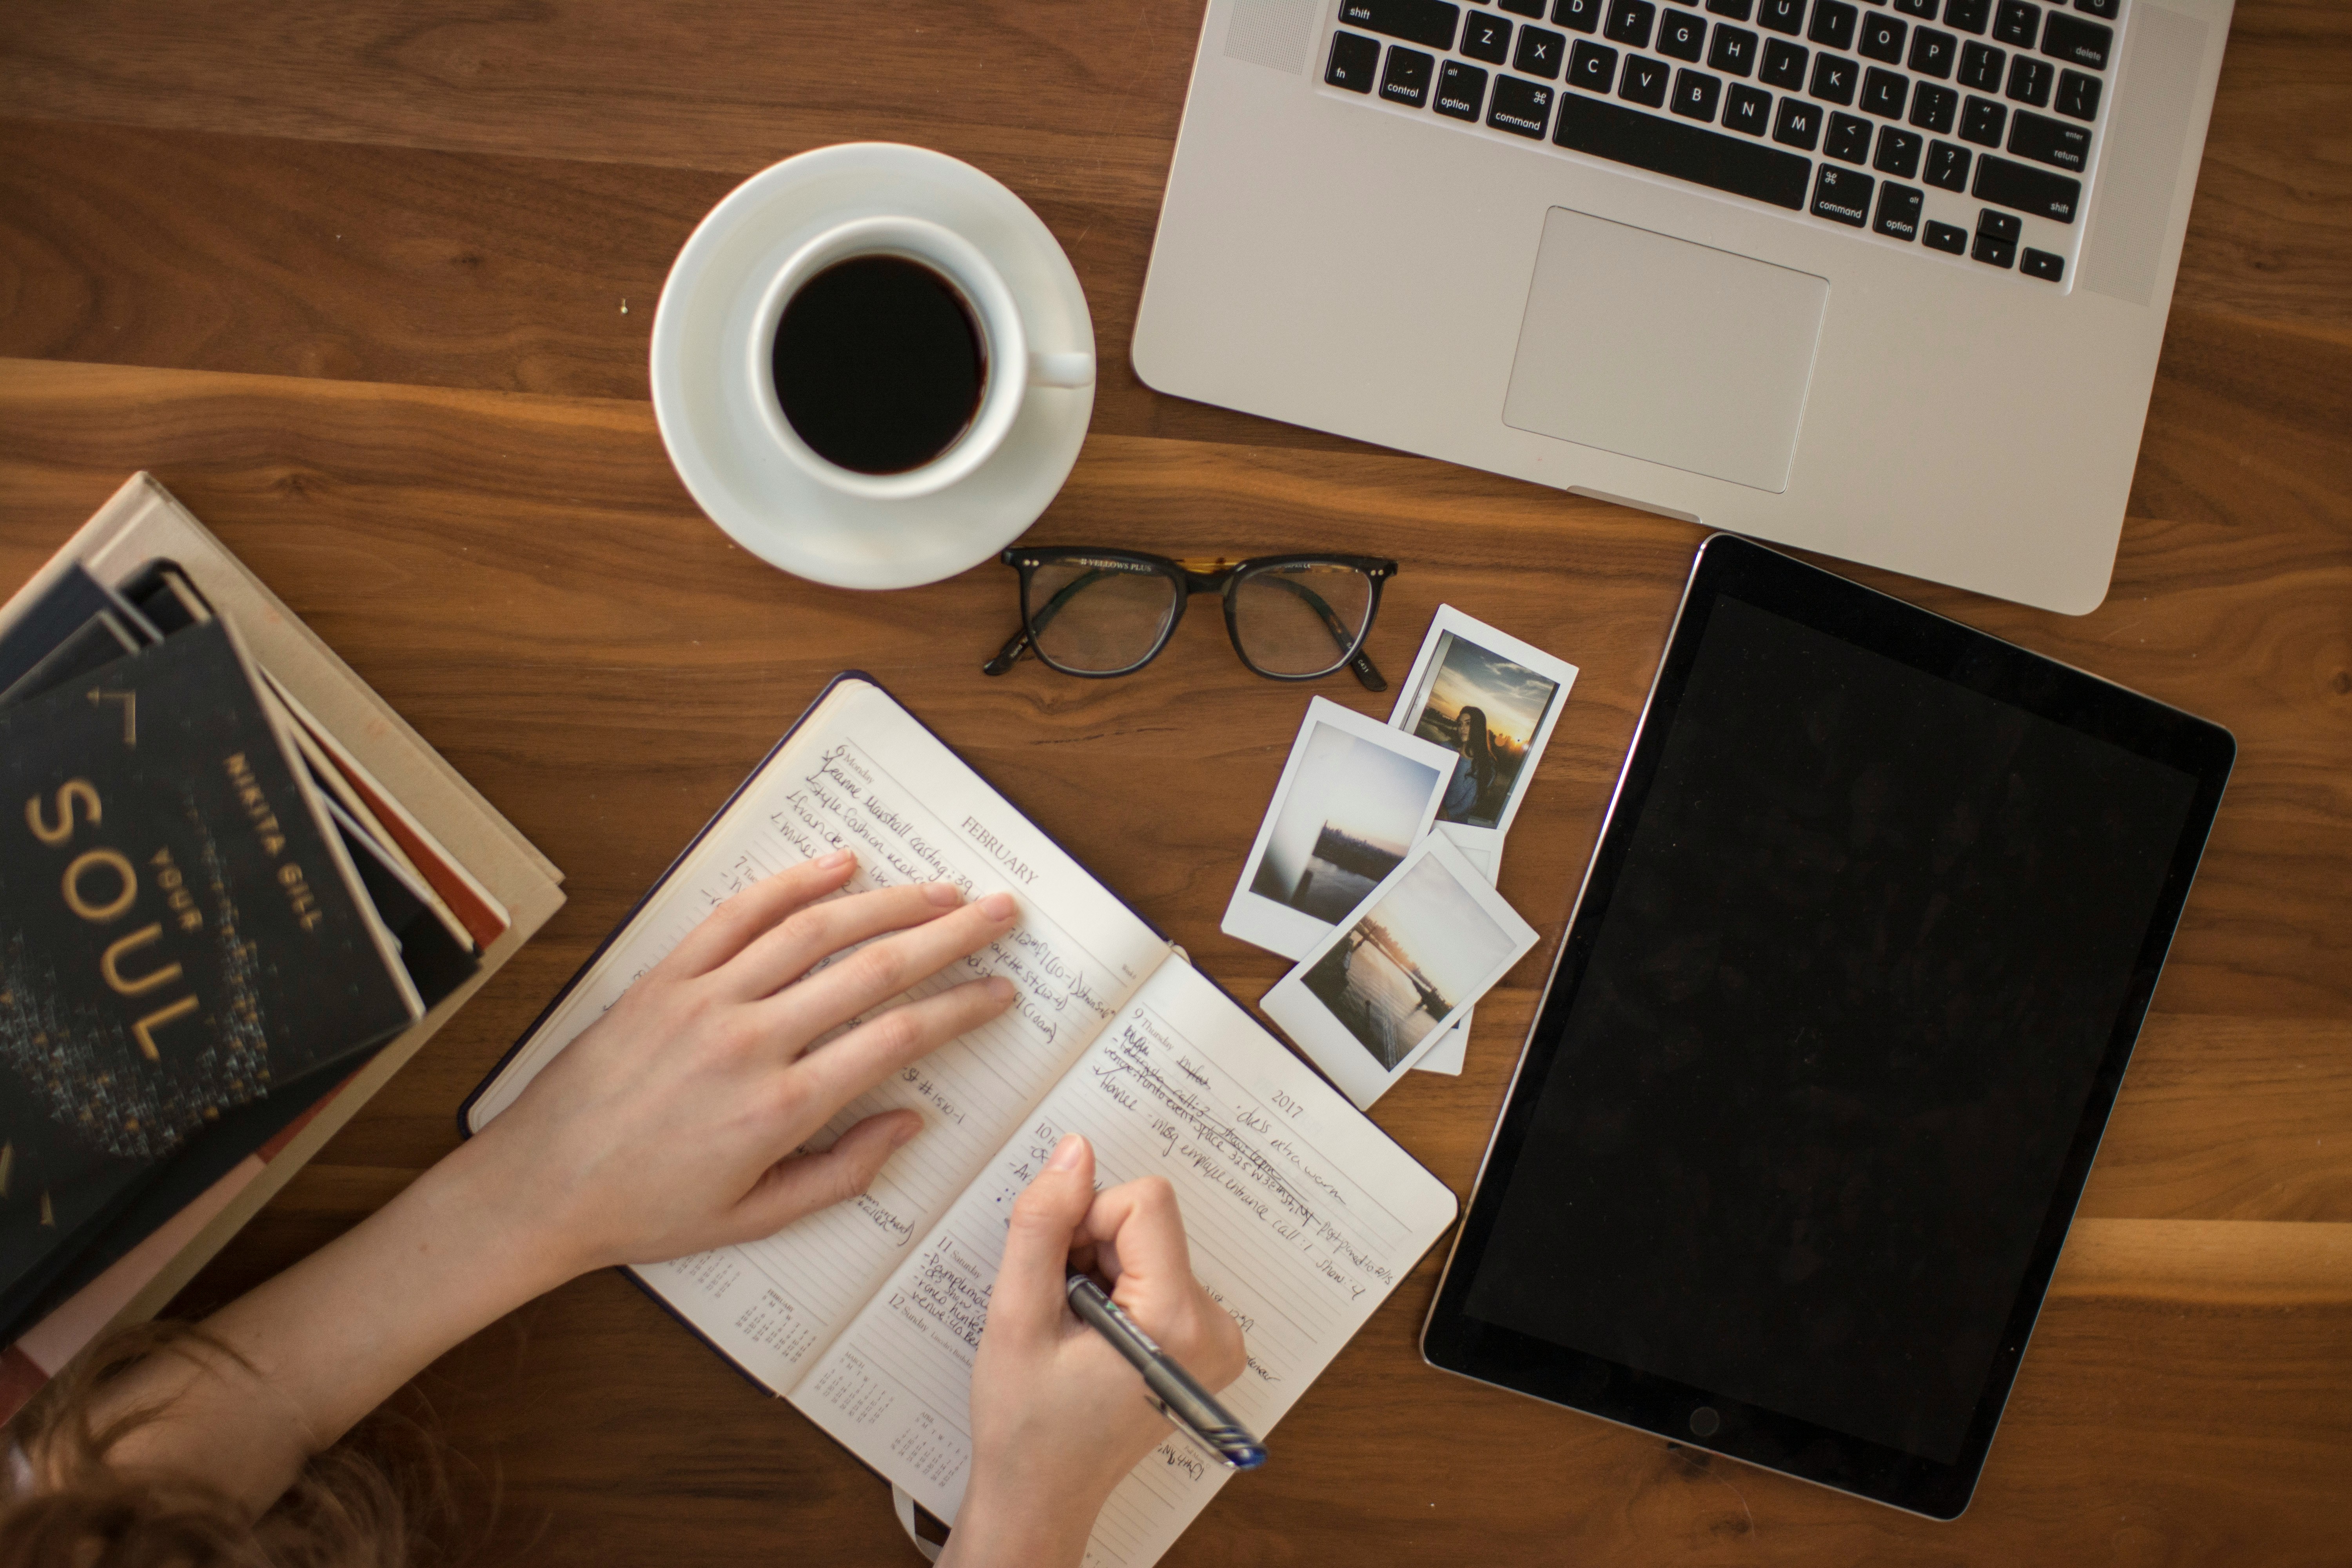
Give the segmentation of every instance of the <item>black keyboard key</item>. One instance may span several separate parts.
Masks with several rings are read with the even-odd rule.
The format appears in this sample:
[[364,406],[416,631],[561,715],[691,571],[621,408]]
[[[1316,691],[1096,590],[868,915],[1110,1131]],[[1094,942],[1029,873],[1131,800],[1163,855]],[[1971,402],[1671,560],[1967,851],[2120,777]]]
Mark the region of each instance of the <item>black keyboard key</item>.
[[1545,0],[1495,0],[1500,8],[1531,19],[1542,20],[1545,9]]
[[1684,68],[1677,71],[1670,107],[1674,113],[1696,121],[1710,122],[1714,120],[1721,94],[1723,79]]
[[1936,141],[1929,144],[1924,177],[1927,183],[1939,188],[1955,192],[1965,192],[1971,156],[1968,150],[1947,142]]
[[1563,35],[1543,28],[1521,26],[1513,60],[1514,69],[1549,80],[1558,78],[1566,52],[1567,41]]
[[2039,108],[2046,106],[2051,96],[2054,68],[2047,62],[2021,54],[2012,58],[2008,79],[2007,97]]
[[2023,251],[2019,268],[2021,274],[2055,283],[2063,279],[2064,258],[2055,254],[2027,247]]
[[1804,47],[1776,38],[1764,40],[1763,62],[1759,80],[1789,91],[1799,91],[1803,89],[1809,52]]
[[1895,0],[1895,9],[1906,15],[1929,20],[1934,20],[1937,14],[1939,0]]
[[1656,8],[1651,0],[1613,0],[1603,32],[1611,40],[1633,47],[1643,47],[1648,45]]
[[1568,72],[1569,85],[1597,94],[1607,94],[1612,87],[1619,52],[1610,47],[1579,39],[1573,47]]
[[1873,177],[1825,163],[1820,164],[1810,210],[1815,215],[1861,228],[1867,223],[1874,183]]
[[1551,16],[1554,23],[1578,32],[1591,34],[1597,31],[1603,15],[1603,0],[1557,0]]
[[1728,89],[1722,120],[1725,129],[1753,136],[1761,136],[1767,129],[1771,109],[1772,96],[1769,91],[1735,82]]
[[1908,24],[1899,17],[1874,12],[1861,22],[1857,51],[1864,56],[1895,65],[1902,65],[1909,30]]
[[1425,106],[1434,73],[1435,60],[1430,54],[1392,45],[1389,48],[1378,95],[1385,100],[1419,108]]
[[2105,69],[2108,64],[2114,36],[2112,27],[2053,10],[2048,18],[2042,39],[2042,52],[2053,58],[2095,69]]
[[1703,17],[1691,13],[1674,11],[1663,17],[1658,26],[1655,47],[1659,52],[1678,59],[1695,63],[1702,58],[1706,25]]
[[1734,21],[1745,22],[1750,19],[1754,0],[1705,0],[1707,11]]
[[1814,151],[1819,142],[1823,111],[1816,105],[1796,98],[1783,98],[1780,103],[1772,132],[1773,141],[1808,152]]
[[2120,0],[2075,0],[2076,9],[2085,14],[2111,21],[2119,16]]
[[1434,100],[1434,108],[1438,113],[1474,122],[1478,119],[1489,74],[1482,68],[1449,59],[1441,65]]
[[2059,114],[2087,121],[2096,118],[2102,86],[2102,79],[2070,69],[2060,71],[2053,106]]
[[1873,166],[1879,171],[1905,179],[1916,178],[1925,139],[1916,133],[1890,126],[1880,129]]
[[1864,74],[1862,94],[1862,107],[1868,112],[1891,119],[1902,119],[1907,100],[1909,79],[1902,74],[1872,66]]
[[1467,18],[1463,29],[1460,52],[1472,58],[1500,65],[1507,61],[1514,24],[1500,17],[1475,12]]
[[1793,37],[1799,35],[1802,29],[1807,0],[1759,0],[1757,21],[1763,27]]
[[1856,116],[1833,111],[1829,115],[1823,151],[1827,156],[1858,165],[1867,162],[1872,142],[1873,128],[1870,122]]
[[2014,240],[2003,239],[1980,232],[1975,237],[1972,252],[1973,259],[2006,269],[2013,265],[2017,246]]
[[1954,68],[1959,45],[1956,36],[1936,29],[1922,27],[1913,33],[1908,62],[1911,71],[1941,80],[1948,79]]
[[2087,162],[2092,138],[2090,130],[2020,109],[2014,115],[2007,144],[2009,153],[2074,173],[2081,173]]
[[1627,57],[1620,79],[1619,98],[1653,108],[1664,107],[1670,85],[1670,71],[1664,62],[1637,55]]
[[1895,184],[1890,181],[1881,185],[1873,228],[1874,232],[1906,241],[1917,238],[1925,193],[1916,187]]
[[2003,139],[2008,111],[2005,106],[1993,100],[1971,97],[1967,100],[1958,132],[1961,139],[1989,147],[1999,148]]
[[1337,31],[1334,35],[1324,79],[1328,84],[1361,93],[1370,93],[1378,68],[1381,46],[1376,40],[1358,35]]
[[1986,32],[1993,0],[1946,0],[1943,19],[1947,26],[1971,34],[1981,35]]
[[1981,43],[1970,42],[1962,47],[1958,79],[1962,86],[1990,93],[2000,91],[2006,60],[2006,51]]
[[1841,0],[1816,0],[1808,34],[1810,40],[1826,47],[1843,50],[1853,48],[1859,14],[1856,7]]
[[1711,68],[1744,78],[1752,73],[1759,46],[1759,36],[1751,31],[1718,24],[1714,29],[1708,51],[1708,63]]
[[1968,249],[1969,231],[1959,226],[1931,219],[1925,224],[1922,242],[1928,247],[1956,255],[1965,255]]
[[1341,0],[1339,20],[1345,24],[1441,51],[1452,48],[1461,7],[1445,0]]
[[2083,188],[2080,180],[2041,168],[1987,154],[1979,156],[1972,193],[1979,200],[2072,225],[2078,210]]
[[1811,96],[1835,104],[1849,105],[1853,103],[1856,87],[1857,65],[1853,59],[1823,52],[1815,57],[1811,87]]
[[1911,124],[1934,132],[1951,133],[1956,122],[1960,96],[1956,89],[1935,83],[1922,82],[1916,85],[1908,121]]
[[[1554,141],[1563,147],[1793,210],[1803,209],[1811,162],[1802,156],[1679,121],[1643,114],[1601,100],[1571,95],[1561,102]],[[1755,89],[1734,87],[1734,93]]]
[[2014,241],[2020,238],[2021,234],[2021,219],[2011,214],[1988,208],[1979,210],[1976,231],[1980,235],[1990,235],[1997,238]]
[[1556,89],[1547,85],[1503,74],[1496,79],[1486,119],[1488,126],[1533,138],[1543,137]]
[[2042,16],[2041,7],[2025,0],[1999,0],[1993,25],[1993,36],[2002,42],[2021,48],[2032,48],[2039,31]]

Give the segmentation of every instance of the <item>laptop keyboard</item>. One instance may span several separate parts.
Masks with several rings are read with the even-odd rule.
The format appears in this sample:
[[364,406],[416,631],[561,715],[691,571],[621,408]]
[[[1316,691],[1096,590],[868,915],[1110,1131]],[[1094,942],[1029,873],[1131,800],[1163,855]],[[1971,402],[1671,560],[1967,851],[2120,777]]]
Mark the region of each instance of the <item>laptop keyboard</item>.
[[1324,65],[1325,85],[1499,137],[1517,137],[1771,205],[1887,244],[1909,245],[2063,286],[2078,248],[2079,217],[2094,168],[2123,29],[2122,0],[1340,0]]

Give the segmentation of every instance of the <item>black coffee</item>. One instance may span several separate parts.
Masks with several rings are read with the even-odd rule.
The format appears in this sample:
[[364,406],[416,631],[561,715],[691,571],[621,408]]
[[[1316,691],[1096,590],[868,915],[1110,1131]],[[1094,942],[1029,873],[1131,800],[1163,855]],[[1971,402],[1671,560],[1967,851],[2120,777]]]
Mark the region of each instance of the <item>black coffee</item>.
[[793,431],[816,453],[844,468],[868,474],[892,474],[918,468],[940,455],[960,437],[976,415],[986,374],[985,352],[980,331],[960,293],[943,277],[921,263],[894,256],[864,256],[836,263],[807,280],[788,302],[776,332],[772,359],[775,395]]

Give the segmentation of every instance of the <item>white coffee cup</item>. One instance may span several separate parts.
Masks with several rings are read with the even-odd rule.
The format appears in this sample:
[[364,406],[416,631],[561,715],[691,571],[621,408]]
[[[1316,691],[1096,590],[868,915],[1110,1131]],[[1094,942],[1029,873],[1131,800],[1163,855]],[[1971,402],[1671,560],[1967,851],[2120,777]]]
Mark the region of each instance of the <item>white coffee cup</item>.
[[[1032,353],[1018,306],[999,272],[969,240],[936,222],[908,216],[873,216],[843,223],[815,237],[793,253],[762,294],[741,365],[752,389],[751,400],[769,434],[787,457],[814,479],[843,494],[870,500],[898,500],[931,494],[968,476],[995,452],[1015,423],[1030,386],[1084,388],[1093,383],[1097,368],[1092,352]],[[957,291],[982,336],[983,384],[974,416],[961,435],[935,458],[910,470],[887,474],[862,473],[832,462],[806,445],[785,417],[775,393],[773,357],[775,337],[785,309],[803,286],[828,268],[854,258],[878,255],[909,258],[935,271]]]

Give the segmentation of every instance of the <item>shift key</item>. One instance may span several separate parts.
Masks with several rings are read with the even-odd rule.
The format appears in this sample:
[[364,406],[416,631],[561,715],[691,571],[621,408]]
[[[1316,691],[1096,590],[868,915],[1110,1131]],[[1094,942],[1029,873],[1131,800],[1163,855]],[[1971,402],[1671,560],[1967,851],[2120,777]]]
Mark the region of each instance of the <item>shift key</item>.
[[2045,169],[1987,154],[1979,157],[1972,192],[1978,199],[2020,212],[2071,225],[2075,220],[2082,192],[2081,181]]
[[1452,48],[1461,7],[1445,0],[1341,0],[1339,17],[1345,24],[1444,51]]

